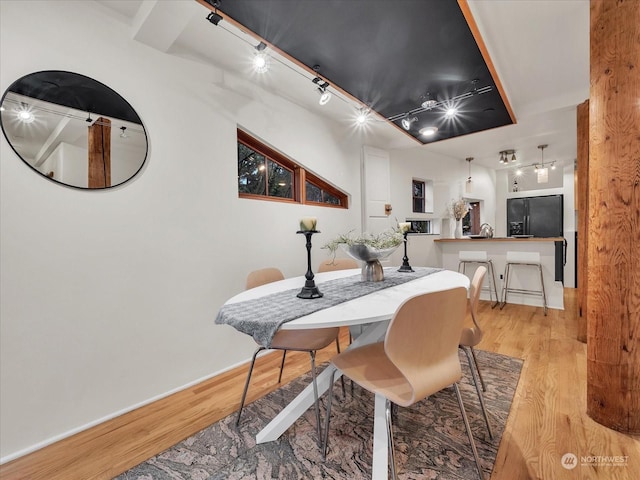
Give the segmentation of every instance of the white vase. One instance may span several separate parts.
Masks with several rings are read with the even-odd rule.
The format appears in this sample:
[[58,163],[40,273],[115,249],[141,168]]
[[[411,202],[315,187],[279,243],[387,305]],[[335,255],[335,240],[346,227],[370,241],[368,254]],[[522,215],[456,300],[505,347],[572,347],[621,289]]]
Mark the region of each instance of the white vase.
[[460,219],[458,220],[456,220],[456,225],[454,234],[455,238],[462,238],[463,236],[462,224],[462,220]]

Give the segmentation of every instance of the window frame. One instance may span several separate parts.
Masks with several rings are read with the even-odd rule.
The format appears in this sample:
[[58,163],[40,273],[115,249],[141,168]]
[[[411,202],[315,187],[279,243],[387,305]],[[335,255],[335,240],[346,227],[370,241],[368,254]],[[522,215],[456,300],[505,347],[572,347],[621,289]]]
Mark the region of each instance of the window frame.
[[[412,178],[412,213],[426,213],[426,181],[420,179]],[[420,184],[422,188],[422,196],[415,196],[415,190],[416,184]],[[421,205],[421,210],[415,210],[416,202],[419,198]]]
[[[292,198],[277,197],[268,195],[268,177],[266,180],[266,195],[245,193],[238,191],[238,197],[258,200],[305,204],[333,208],[348,209],[348,195],[334,187],[324,180],[310,172],[300,165],[287,157],[283,154],[265,144],[241,129],[237,129],[237,142],[258,153],[265,157],[265,164],[269,161],[273,162],[293,172],[291,189],[292,193]],[[306,183],[307,181],[321,190],[339,199],[340,203],[339,205],[329,203],[310,201],[306,201]],[[238,158],[236,158],[236,166],[238,163]]]

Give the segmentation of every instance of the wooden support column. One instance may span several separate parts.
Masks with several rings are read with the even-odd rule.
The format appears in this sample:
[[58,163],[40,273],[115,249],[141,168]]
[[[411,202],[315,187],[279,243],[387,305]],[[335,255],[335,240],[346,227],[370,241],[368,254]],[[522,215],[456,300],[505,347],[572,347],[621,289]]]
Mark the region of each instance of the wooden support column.
[[577,339],[582,342],[587,342],[587,291],[588,277],[587,273],[588,257],[588,191],[589,141],[589,99],[577,106],[577,180],[576,184],[577,220],[578,243],[577,248],[577,287],[578,291],[577,306],[578,330]]
[[88,128],[88,188],[103,188],[111,186],[111,160],[110,156],[111,138],[111,121],[103,117],[99,117],[95,123]]
[[588,288],[587,307],[588,311],[587,372],[587,414],[596,421],[610,428],[628,433],[640,433],[640,0],[592,0],[590,5],[591,35],[590,111],[589,182]]

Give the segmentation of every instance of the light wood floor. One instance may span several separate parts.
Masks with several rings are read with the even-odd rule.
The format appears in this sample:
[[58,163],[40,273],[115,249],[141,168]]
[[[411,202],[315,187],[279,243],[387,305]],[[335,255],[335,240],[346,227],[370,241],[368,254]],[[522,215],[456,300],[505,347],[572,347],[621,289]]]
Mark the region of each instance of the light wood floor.
[[[565,292],[565,311],[553,310],[545,317],[541,308],[508,305],[502,310],[491,310],[489,302],[481,302],[480,317],[486,333],[479,348],[525,359],[522,374],[495,464],[492,480],[542,479],[547,480],[640,480],[640,438],[619,433],[599,425],[586,415],[586,345],[576,341],[575,290],[568,288]],[[246,367],[242,367],[92,429],[69,438],[0,467],[0,479],[65,480],[110,479],[236,410],[246,374]],[[270,354],[258,360],[249,394],[250,401],[275,389],[280,358],[279,354]],[[283,382],[289,381],[309,369],[308,355],[289,353]],[[595,465],[592,458],[588,465],[581,465],[581,457],[627,456],[627,462],[617,466]],[[566,452],[577,455],[577,465],[572,471],[562,467],[561,458]],[[318,353],[318,362],[327,360],[336,352],[334,347]],[[341,344],[347,345],[347,334],[345,330]]]

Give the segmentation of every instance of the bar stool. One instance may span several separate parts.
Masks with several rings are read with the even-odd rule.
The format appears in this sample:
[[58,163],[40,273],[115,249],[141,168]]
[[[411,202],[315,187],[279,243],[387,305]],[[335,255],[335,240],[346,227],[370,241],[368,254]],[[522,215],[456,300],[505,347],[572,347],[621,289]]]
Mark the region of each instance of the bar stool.
[[487,252],[485,251],[459,251],[459,262],[458,271],[461,273],[466,274],[466,268],[467,264],[481,264],[485,266],[490,274],[489,276],[489,284],[488,288],[491,302],[492,300],[492,293],[495,293],[495,302],[492,306],[493,309],[498,305],[499,301],[497,290],[494,268],[491,259],[488,259]]
[[[502,290],[502,297],[501,310],[507,302],[507,296],[509,292],[526,294],[531,295],[539,295],[543,298],[544,315],[547,316],[547,302],[540,256],[539,252],[521,252],[507,251],[506,256],[506,261],[504,279],[504,284]],[[512,266],[520,266],[535,267],[539,270],[541,290],[518,289],[509,287],[510,272]]]

